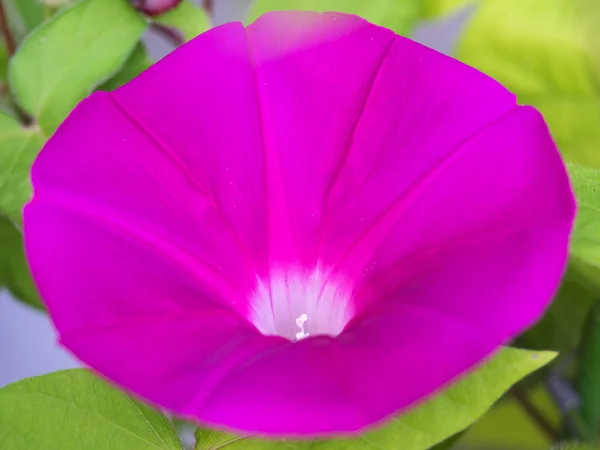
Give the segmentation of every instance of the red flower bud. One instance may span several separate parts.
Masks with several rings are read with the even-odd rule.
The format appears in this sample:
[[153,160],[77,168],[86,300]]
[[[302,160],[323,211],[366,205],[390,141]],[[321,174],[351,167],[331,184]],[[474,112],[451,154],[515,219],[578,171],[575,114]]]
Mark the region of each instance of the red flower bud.
[[152,16],[158,15],[167,11],[174,8],[180,4],[182,0],[131,0],[132,5],[137,9],[147,15]]

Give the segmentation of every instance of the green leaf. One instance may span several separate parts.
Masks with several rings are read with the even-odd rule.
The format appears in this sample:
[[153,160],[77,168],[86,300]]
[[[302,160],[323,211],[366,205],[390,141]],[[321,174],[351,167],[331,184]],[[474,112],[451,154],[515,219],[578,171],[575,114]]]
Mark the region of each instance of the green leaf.
[[261,15],[267,12],[277,10],[296,10],[326,12],[333,11],[358,15],[375,24],[391,29],[401,35],[409,35],[420,15],[420,0],[331,0],[256,0],[251,8],[249,16],[249,22],[253,21]]
[[600,168],[600,66],[597,62],[597,42],[591,39],[586,11],[581,3],[590,0],[487,0],[479,3],[475,14],[460,41],[457,54],[461,60],[479,69],[501,82],[518,96],[520,103],[533,105],[543,113],[562,153],[567,160]]
[[153,63],[148,54],[145,45],[140,41],[126,62],[114,76],[98,87],[98,90],[107,91],[111,91],[125,84],[150,67]]
[[455,12],[472,4],[480,0],[422,0],[422,7],[421,14],[423,19],[436,19]]
[[380,428],[355,439],[341,439],[304,442],[298,441],[267,441],[251,438],[237,439],[232,435],[201,430],[197,432],[198,443],[195,450],[214,450],[224,448],[247,450],[363,450],[367,448],[371,450],[388,450],[392,449],[413,450],[426,450],[461,432],[480,418],[511,386],[524,377],[545,365],[555,358],[556,354],[552,352],[534,352],[512,348],[504,348],[494,357],[470,374],[420,406],[410,411]]
[[50,135],[64,119],[76,104],[86,96],[97,86],[119,70],[134,49],[148,25],[125,0],[83,0],[73,6],[62,11],[35,31],[28,37],[14,57],[9,68],[9,76],[13,91],[22,107],[35,118],[46,135]]
[[[197,428],[194,433],[196,442],[194,450],[213,450],[228,447],[232,447],[235,443],[245,438],[242,436],[237,436],[229,433],[213,430],[201,428]],[[248,444],[248,440],[243,443]],[[250,447],[249,450],[253,450]]]
[[600,302],[590,312],[584,330],[584,337],[580,349],[579,369],[576,384],[579,395],[582,400],[581,415],[590,430],[600,431]]
[[210,18],[203,8],[201,8],[189,0],[183,0],[177,7],[166,12],[154,18],[154,22],[180,30],[183,34],[186,41],[189,41],[210,28]]
[[0,288],[5,287],[10,291],[13,296],[27,304],[38,309],[44,309],[30,274],[24,251],[22,235],[15,225],[5,218],[0,215],[0,247],[2,250],[0,253]]
[[569,164],[568,167],[572,185],[577,199],[578,209],[574,230],[571,239],[571,253],[576,257],[600,269],[600,171],[595,169],[574,164]]
[[21,223],[21,211],[25,203],[31,196],[31,187],[29,178],[30,166],[44,143],[44,139],[37,129],[25,129],[14,119],[0,112],[0,213],[17,223]]
[[180,450],[181,446],[171,424],[164,415],[142,404],[104,382],[88,371],[79,369],[59,372],[23,380],[0,389],[0,448],[10,450]]

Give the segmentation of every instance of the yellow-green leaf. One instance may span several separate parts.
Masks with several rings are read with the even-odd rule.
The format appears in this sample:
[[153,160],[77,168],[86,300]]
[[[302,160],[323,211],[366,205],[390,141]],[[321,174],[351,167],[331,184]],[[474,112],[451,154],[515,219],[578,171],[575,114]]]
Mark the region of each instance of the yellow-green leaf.
[[563,155],[567,160],[600,168],[600,67],[598,63],[598,47],[591,35],[590,14],[584,3],[591,0],[486,0],[479,2],[474,15],[459,43],[457,56],[463,61],[481,70],[496,79],[517,94],[520,102],[537,107],[544,115]]
[[62,11],[34,31],[24,42],[14,57],[9,68],[9,78],[15,95],[21,106],[35,118],[46,135],[50,135],[64,119],[76,104],[85,97],[97,86],[118,71],[133,50],[147,27],[145,20],[125,0],[82,0],[73,6]]
[[178,29],[183,34],[186,41],[190,40],[202,33],[210,28],[210,19],[205,10],[188,0],[184,0],[176,7],[159,16],[153,17],[156,23]]
[[298,0],[258,0],[253,3],[249,16],[250,23],[266,12],[278,10],[296,10],[324,12],[329,11],[334,11],[358,15],[371,22],[393,30],[400,35],[409,35],[420,15],[420,0]]
[[128,82],[150,67],[153,62],[150,58],[144,44],[140,42],[119,71],[103,84],[98,87],[98,90],[107,91],[111,91],[119,87]]
[[31,187],[29,176],[31,165],[44,143],[44,139],[37,128],[23,128],[14,118],[0,112],[0,215],[4,215],[14,222],[21,223],[21,212],[24,205],[31,197]]
[[29,305],[39,309],[44,309],[36,288],[31,277],[25,256],[22,235],[13,223],[0,215],[0,289],[5,286],[14,297]]
[[577,216],[575,226],[571,240],[571,253],[576,257],[600,269],[600,170],[595,169],[575,164],[568,164],[569,172],[572,184],[577,198],[578,208]]

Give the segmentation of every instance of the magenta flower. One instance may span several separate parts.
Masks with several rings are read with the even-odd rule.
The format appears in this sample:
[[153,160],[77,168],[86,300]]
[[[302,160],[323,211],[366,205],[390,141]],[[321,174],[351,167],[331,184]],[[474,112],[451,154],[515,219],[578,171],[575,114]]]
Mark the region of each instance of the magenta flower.
[[49,141],[33,167],[34,198],[25,211],[25,239],[32,270],[64,345],[94,370],[159,406],[212,425],[274,435],[320,435],[361,430],[417,403],[466,371],[537,320],[549,302],[563,273],[575,207],[564,166],[538,111],[516,105],[515,97],[492,79],[452,59],[351,15],[284,12],[267,14],[247,28],[233,22],[204,33],[114,93],[96,93],[81,103]]

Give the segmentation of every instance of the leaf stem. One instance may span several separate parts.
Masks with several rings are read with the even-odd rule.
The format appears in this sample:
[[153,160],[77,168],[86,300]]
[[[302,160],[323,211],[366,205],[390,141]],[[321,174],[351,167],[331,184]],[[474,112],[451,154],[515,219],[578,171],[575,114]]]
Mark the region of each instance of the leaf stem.
[[512,396],[526,413],[547,436],[554,443],[558,438],[558,434],[554,427],[547,419],[530,401],[525,392],[518,388],[513,388],[511,391]]
[[11,56],[15,53],[16,49],[16,44],[15,40],[10,31],[7,18],[5,11],[4,4],[3,0],[0,0],[0,31],[5,42],[6,46],[9,56]]

